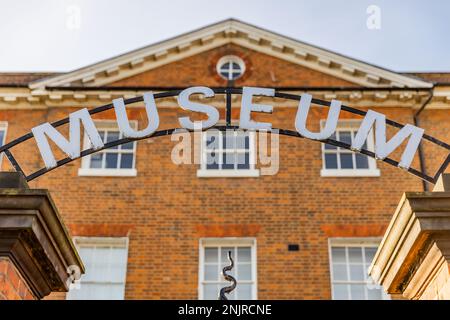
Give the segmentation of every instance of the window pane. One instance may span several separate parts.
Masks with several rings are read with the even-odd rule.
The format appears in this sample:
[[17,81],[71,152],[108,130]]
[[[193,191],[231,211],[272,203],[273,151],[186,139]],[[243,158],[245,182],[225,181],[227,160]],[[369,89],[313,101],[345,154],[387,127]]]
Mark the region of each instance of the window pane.
[[134,146],[134,142],[128,142],[128,143],[121,145],[121,149],[124,150],[132,150]]
[[215,152],[211,152],[213,153],[207,153],[207,161],[206,168],[209,169],[219,169],[219,166],[218,161],[219,163],[218,154]]
[[105,142],[105,139],[106,131],[99,131],[99,134],[103,142]]
[[127,261],[127,249],[124,247],[114,247],[82,246],[78,249],[86,268],[86,274],[81,277],[80,289],[73,288],[69,293],[68,299],[124,299],[124,283]]
[[366,285],[350,285],[351,297],[352,300],[363,300],[365,299],[364,290],[364,286]]
[[[352,247],[335,247],[331,249],[332,275],[333,288],[334,298],[337,299],[341,296],[345,295],[344,289],[346,285],[349,291],[348,298],[353,300],[364,299],[380,299],[381,297],[382,291],[372,290],[374,292],[369,292],[369,288],[367,284],[368,275],[367,274],[368,267],[372,258],[375,253],[376,248],[356,247],[350,246]],[[364,258],[368,258],[370,261],[364,261]],[[335,282],[339,281],[342,283],[336,284]],[[339,284],[343,287],[338,287]]]
[[337,169],[337,155],[335,154],[325,154],[325,168],[328,169]]
[[250,284],[238,284],[236,288],[237,294],[237,298],[240,300],[251,300],[252,298],[252,285]]
[[[202,266],[204,275],[202,281],[218,281],[218,283],[203,283],[202,285],[203,295],[205,299],[217,299],[220,289],[231,284],[222,277],[222,271],[223,267],[231,265],[228,259],[228,252],[230,252],[235,264],[233,270],[227,272],[237,279],[237,287],[230,295],[226,295],[229,300],[234,300],[238,298],[242,300],[247,300],[252,299],[252,290],[255,283],[242,283],[243,280],[248,281],[252,281],[251,246],[239,247],[229,246],[231,247],[208,247],[204,248],[204,260],[206,264]],[[220,262],[220,266],[213,262]]]
[[219,295],[219,286],[216,284],[205,284],[204,287],[204,299],[207,300],[217,300]]
[[357,264],[359,265],[350,265],[350,280],[355,281],[364,281],[365,279],[365,272],[364,267],[365,266]]
[[346,263],[345,250],[345,248],[343,247],[334,247],[336,248],[332,248],[332,262],[335,263]]
[[94,268],[90,270],[91,274],[91,277],[95,279],[97,281],[110,281],[113,280],[109,278],[109,268],[111,259],[110,258],[110,251],[111,249],[107,247],[107,248],[96,247],[94,252],[95,256]]
[[377,250],[377,248],[365,248],[365,257],[366,263],[370,264],[374,257]]
[[208,133],[206,140],[206,148],[209,149],[218,149],[219,147],[219,142],[218,137],[219,139],[219,135],[218,133],[216,134]]
[[351,263],[363,263],[362,258],[362,248],[358,247],[350,247],[349,249],[348,247],[349,261]]
[[214,262],[218,263],[218,248],[205,248],[204,254],[205,262]]
[[82,259],[85,264],[85,273],[80,280],[85,281],[91,281],[95,280],[95,275],[94,271],[95,265],[94,267],[95,259],[95,249],[93,248],[80,248],[79,252]]
[[232,63],[232,69],[233,67],[234,71],[239,70],[241,70],[241,66],[240,68],[239,64],[235,63]]
[[228,62],[226,63],[224,63],[221,67],[220,69],[223,70],[229,70],[230,66],[230,63]]
[[356,164],[356,168],[359,169],[367,169],[369,168],[368,161],[368,157],[364,155],[357,153],[355,153]]
[[352,169],[353,167],[353,163],[352,154],[350,153],[341,153],[340,156],[340,164],[342,169]]
[[219,273],[218,266],[214,264],[213,265],[209,265],[209,264],[204,266],[204,280],[208,280],[217,281],[219,278]]
[[236,250],[238,250],[238,261],[241,262],[251,262],[251,248],[249,247],[240,247]]
[[235,159],[235,154],[233,153],[223,153],[223,160],[222,169],[234,169]]
[[219,169],[219,154],[216,152],[206,153],[206,169]]
[[3,144],[4,136],[4,131],[2,130],[0,130],[0,146],[4,145]]
[[124,298],[124,296],[125,284],[111,284],[108,289],[109,293],[109,298],[107,299],[114,300],[123,300]]
[[238,153],[237,156],[237,165],[238,169],[250,169],[250,162],[249,153],[247,152],[243,153]]
[[347,269],[346,265],[340,264],[333,264],[333,280],[343,281],[348,280],[347,275]]
[[222,247],[221,250],[221,263],[224,265],[229,265],[228,254],[229,251],[231,251],[231,255],[234,260],[235,258],[235,252],[233,247]]
[[107,293],[104,287],[105,286],[100,285],[84,283],[80,283],[80,284],[79,288],[75,288],[71,290],[70,291],[68,297],[68,298],[74,300],[88,300],[101,299],[102,297],[107,295]]
[[241,73],[239,72],[233,72],[232,75],[232,79],[235,79],[239,77]]
[[367,292],[368,296],[368,300],[381,300],[382,298],[382,291],[379,289],[368,289]]
[[106,153],[106,168],[117,168],[118,154],[116,153]]
[[335,149],[333,150],[337,149],[337,147],[333,145],[325,143],[324,145],[326,150],[331,150]]
[[238,265],[238,270],[237,281],[244,280],[251,280],[252,278],[251,265],[249,264]]
[[228,132],[227,130],[227,132],[223,134],[223,148],[226,149],[234,149],[235,147],[235,141],[234,132]]
[[133,154],[121,154],[121,161],[120,168],[127,169],[132,168],[133,166]]
[[[108,131],[107,133],[106,140],[107,144],[109,142],[115,141],[119,139],[119,132],[113,131]],[[111,149],[116,149],[119,147],[117,146],[113,147],[109,148]]]
[[227,72],[221,72],[220,74],[227,79],[228,79],[229,73]]
[[249,134],[245,132],[238,132],[237,135],[236,140],[237,138],[236,144],[236,148],[239,149],[246,149],[248,150],[250,148],[249,143]]
[[84,247],[80,247],[78,250],[79,253],[82,258],[85,267],[91,266],[92,265],[93,255],[93,248]]
[[97,154],[92,154],[90,157],[90,168],[102,168],[103,153],[95,153]]
[[333,298],[337,300],[348,300],[349,298],[348,296],[347,285],[339,284],[334,284],[333,287]]
[[109,278],[113,281],[123,281],[125,278],[126,270],[127,252],[126,248],[112,248],[111,247],[109,255],[110,254]]
[[[325,145],[325,149],[329,150],[336,149],[337,147],[332,145],[326,144]],[[336,134],[333,134],[330,138],[330,139],[335,140],[336,140]]]
[[339,134],[339,141],[347,144],[351,145],[351,132],[349,131],[340,131]]

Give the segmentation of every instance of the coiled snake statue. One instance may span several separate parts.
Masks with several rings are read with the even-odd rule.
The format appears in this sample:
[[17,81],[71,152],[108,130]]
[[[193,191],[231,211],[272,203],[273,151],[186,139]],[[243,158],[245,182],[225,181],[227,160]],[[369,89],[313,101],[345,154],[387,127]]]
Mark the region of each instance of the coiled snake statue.
[[231,282],[233,283],[229,286],[225,287],[220,290],[219,296],[219,300],[228,300],[224,293],[229,294],[236,288],[237,282],[235,278],[227,273],[227,271],[231,271],[234,266],[234,262],[231,255],[231,251],[228,251],[228,258],[231,264],[229,266],[225,266],[223,269],[222,274],[225,279],[226,280]]

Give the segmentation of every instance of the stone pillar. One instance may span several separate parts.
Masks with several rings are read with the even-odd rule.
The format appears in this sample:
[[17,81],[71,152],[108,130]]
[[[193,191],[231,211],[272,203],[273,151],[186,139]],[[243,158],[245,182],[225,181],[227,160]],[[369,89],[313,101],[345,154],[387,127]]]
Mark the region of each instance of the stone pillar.
[[64,292],[68,291],[70,283],[84,272],[84,267],[66,228],[48,191],[39,189],[30,189],[22,174],[14,172],[0,172],[0,299],[14,300],[19,299],[41,299],[52,292]]
[[450,174],[443,174],[432,192],[408,192],[403,195],[371,265],[369,272],[373,279],[382,285],[389,294],[407,299],[422,300],[436,299],[441,300],[450,300]]

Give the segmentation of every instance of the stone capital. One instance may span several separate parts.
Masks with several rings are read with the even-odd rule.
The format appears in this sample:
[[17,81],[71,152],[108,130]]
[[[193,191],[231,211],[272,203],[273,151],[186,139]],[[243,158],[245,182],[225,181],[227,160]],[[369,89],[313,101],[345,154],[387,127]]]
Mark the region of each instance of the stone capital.
[[369,272],[375,281],[379,282],[389,294],[400,295],[408,299],[450,299],[449,293],[450,285],[449,274],[450,252],[450,189],[450,175],[443,175],[433,192],[408,192],[403,195],[371,265]]
[[47,190],[29,189],[24,179],[17,173],[6,173],[0,173],[0,257],[6,257],[12,262],[21,275],[36,298],[40,299],[54,291],[68,291],[71,282],[78,271],[78,276],[84,273],[84,267],[66,228],[50,195]]

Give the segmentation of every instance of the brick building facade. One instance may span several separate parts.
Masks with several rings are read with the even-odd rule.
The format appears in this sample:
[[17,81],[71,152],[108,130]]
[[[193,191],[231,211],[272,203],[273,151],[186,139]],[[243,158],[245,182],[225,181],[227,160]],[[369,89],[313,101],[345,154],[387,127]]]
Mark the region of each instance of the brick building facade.
[[[262,175],[260,169],[265,166],[258,161],[254,167],[247,160],[253,156],[259,159],[258,137],[244,135],[218,137],[230,143],[236,158],[241,154],[244,160],[241,166],[233,160],[208,167],[203,164],[176,165],[170,157],[178,141],[168,136],[147,139],[74,161],[32,181],[29,186],[49,189],[78,248],[86,267],[79,289],[73,289],[67,296],[58,294],[49,298],[181,299],[214,298],[222,285],[219,275],[220,267],[225,264],[224,253],[230,249],[235,257],[238,286],[235,299],[351,299],[388,298],[378,289],[366,284],[365,272],[401,196],[404,191],[421,191],[425,187],[420,179],[387,164],[332,148],[310,140],[283,136],[279,137],[279,169],[275,175]],[[428,133],[444,141],[448,140],[450,125],[448,114],[450,90],[445,81],[448,74],[400,74],[345,57],[235,20],[223,22],[68,73],[58,74],[0,74],[0,121],[4,144],[22,135],[39,124],[58,120],[81,108],[101,106],[121,97],[130,98],[150,91],[162,92],[175,88],[194,86],[223,87],[229,85],[236,86],[269,87],[292,94],[310,93],[316,98],[327,100],[336,99],[361,110],[375,110],[400,123],[416,124]],[[255,120],[273,123],[273,128],[293,129],[298,104],[290,100],[262,98],[256,102],[274,105],[274,114],[252,114]],[[174,97],[156,100],[160,119],[159,130],[179,127],[178,117],[196,115],[180,109]],[[33,139],[11,150],[25,172],[30,173],[44,166]],[[416,155],[412,166],[433,174],[447,155],[431,144],[423,143],[424,162]],[[114,112],[110,111],[92,116],[105,142],[119,137]],[[349,113],[342,113],[337,140],[351,139],[361,118]],[[321,123],[327,116],[327,109],[316,106],[309,113],[308,128],[319,132]],[[141,128],[146,127],[146,114],[141,102],[128,107],[128,116]],[[219,108],[221,123],[225,120],[224,96],[200,100]],[[239,123],[240,95],[232,99],[232,120]],[[2,170],[12,170],[6,158],[2,160]],[[426,109],[416,118],[415,113],[427,102]],[[53,148],[59,159],[63,154]],[[67,135],[67,127],[62,127],[61,132]],[[235,146],[242,143],[241,152]]]

